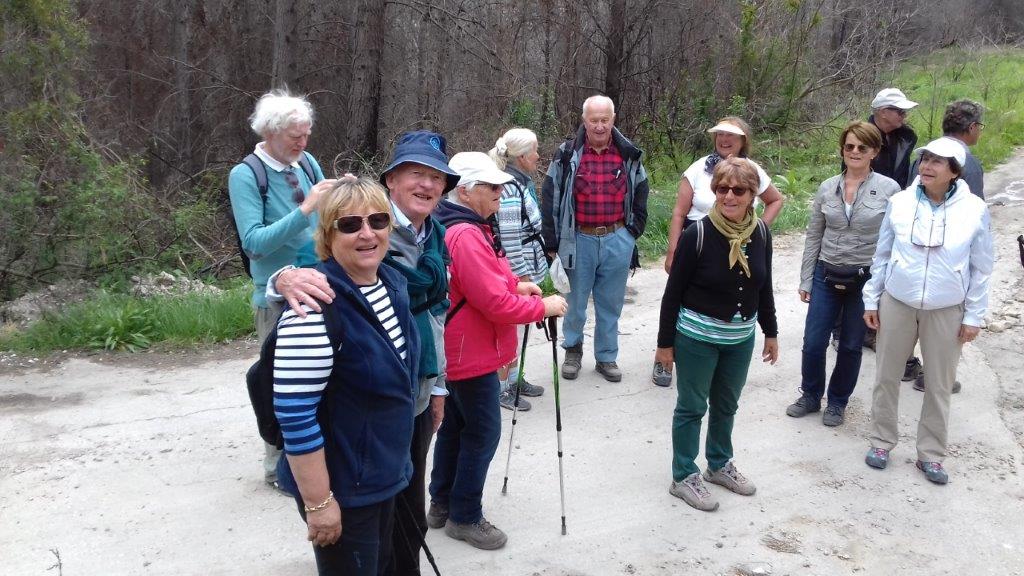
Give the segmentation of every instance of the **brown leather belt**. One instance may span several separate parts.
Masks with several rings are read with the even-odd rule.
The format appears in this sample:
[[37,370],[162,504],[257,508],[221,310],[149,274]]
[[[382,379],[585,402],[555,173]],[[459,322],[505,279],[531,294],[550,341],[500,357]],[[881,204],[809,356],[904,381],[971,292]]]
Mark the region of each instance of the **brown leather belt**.
[[621,220],[611,224],[603,226],[587,226],[577,225],[577,231],[584,234],[596,236],[603,236],[612,233],[625,226],[624,221]]

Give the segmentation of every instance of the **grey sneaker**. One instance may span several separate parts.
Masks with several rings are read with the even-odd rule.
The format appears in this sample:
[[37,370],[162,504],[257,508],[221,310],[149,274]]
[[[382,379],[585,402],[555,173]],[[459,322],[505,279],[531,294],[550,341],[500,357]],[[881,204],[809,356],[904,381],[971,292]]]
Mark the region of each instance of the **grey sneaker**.
[[[514,410],[515,398],[514,390],[508,389],[503,391],[499,395],[499,403],[501,407],[510,410]],[[519,402],[518,411],[522,412],[529,411],[532,407],[530,403],[523,397],[521,392]]]
[[844,424],[844,419],[845,407],[836,406],[832,405],[828,405],[825,410],[822,417],[822,422],[825,426],[834,427]]
[[578,345],[565,349],[565,357],[561,369],[561,374],[563,378],[570,380],[576,379],[581,368],[582,358],[582,345]]
[[943,485],[948,483],[948,475],[940,462],[925,462],[918,460],[916,463],[916,467],[921,470],[929,481],[938,484]]
[[669,489],[669,493],[681,499],[693,508],[703,511],[711,512],[718,509],[719,505],[718,501],[714,498],[703,483],[699,473],[693,473],[680,482],[672,482]]
[[704,473],[704,479],[708,482],[722,486],[737,494],[747,496],[753,495],[756,491],[756,486],[738,471],[730,459],[725,466],[717,470],[713,471],[706,469]]
[[668,370],[659,362],[655,362],[653,367],[652,376],[652,382],[656,385],[662,387],[670,387],[672,383],[672,372]]
[[870,448],[865,458],[865,463],[869,466],[878,469],[885,469],[887,466],[889,458],[889,450],[874,447]]
[[604,377],[604,379],[610,382],[619,382],[622,378],[622,373],[616,362],[596,362],[596,371]]
[[449,520],[445,526],[445,533],[450,537],[457,540],[462,540],[479,549],[488,550],[494,550],[503,547],[507,542],[507,537],[505,533],[491,524],[486,519],[482,518],[477,523],[469,524],[460,524]]
[[448,508],[439,505],[431,501],[427,514],[426,519],[428,527],[434,529],[440,529],[444,527],[448,519],[449,513]]
[[[538,397],[544,394],[544,387],[537,385],[533,385],[524,379],[519,385],[520,393],[521,396],[534,397]],[[523,409],[521,405],[519,409]]]
[[806,396],[802,396],[796,401],[787,407],[786,414],[791,417],[799,418],[811,413],[820,411],[820,401],[817,401],[810,397]]
[[[914,390],[923,392],[925,388],[924,376],[922,371],[922,374],[915,379],[913,386]],[[960,393],[962,389],[961,383],[957,380],[955,380],[951,391],[953,395],[954,394]]]

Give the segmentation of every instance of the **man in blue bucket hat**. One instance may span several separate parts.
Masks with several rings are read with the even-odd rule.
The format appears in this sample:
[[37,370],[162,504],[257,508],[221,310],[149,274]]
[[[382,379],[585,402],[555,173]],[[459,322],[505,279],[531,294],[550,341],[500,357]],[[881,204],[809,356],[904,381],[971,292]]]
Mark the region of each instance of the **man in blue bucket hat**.
[[[395,225],[391,235],[389,254],[384,261],[407,277],[411,308],[421,339],[420,379],[411,449],[413,476],[409,485],[397,498],[392,536],[393,559],[385,573],[391,575],[419,575],[420,542],[427,529],[425,497],[426,458],[432,436],[440,426],[444,413],[445,384],[444,323],[448,308],[447,266],[449,259],[444,242],[444,227],[431,215],[445,194],[456,186],[460,177],[449,167],[445,140],[442,135],[428,131],[412,131],[401,134],[396,143],[391,160],[379,179],[389,191]],[[269,286],[280,291],[279,296],[268,291],[268,297],[284,297],[295,310],[300,302],[319,310],[316,298],[329,303],[334,296],[326,282],[315,270],[307,269],[282,270]]]

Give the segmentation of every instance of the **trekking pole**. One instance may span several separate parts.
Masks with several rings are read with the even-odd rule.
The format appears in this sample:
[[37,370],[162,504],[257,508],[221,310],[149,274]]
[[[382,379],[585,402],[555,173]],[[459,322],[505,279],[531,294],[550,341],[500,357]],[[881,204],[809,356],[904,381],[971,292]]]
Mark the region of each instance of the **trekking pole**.
[[563,460],[562,429],[560,407],[560,399],[557,333],[557,316],[552,316],[548,318],[549,331],[548,335],[552,343],[553,373],[553,382],[556,416],[556,427],[561,507],[561,535],[567,535],[566,525],[564,479]]
[[520,402],[520,397],[521,387],[524,380],[525,355],[528,339],[530,325],[528,322],[524,328],[523,339],[519,361],[517,379],[513,405],[512,420],[505,474],[501,491],[502,495],[506,495],[510,464],[513,446],[514,431],[517,421],[517,414]]

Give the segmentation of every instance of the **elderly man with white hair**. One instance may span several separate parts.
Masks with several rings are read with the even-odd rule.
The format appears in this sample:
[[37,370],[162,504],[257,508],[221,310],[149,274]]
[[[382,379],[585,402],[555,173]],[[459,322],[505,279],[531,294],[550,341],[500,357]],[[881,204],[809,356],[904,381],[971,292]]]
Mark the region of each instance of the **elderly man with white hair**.
[[[228,183],[231,206],[242,250],[249,260],[249,272],[254,284],[252,301],[258,338],[261,344],[273,328],[281,311],[280,304],[266,301],[265,290],[268,278],[275,271],[286,265],[314,266],[317,262],[312,236],[316,220],[315,210],[321,195],[334,185],[335,179],[326,180],[317,161],[305,151],[313,121],[313,108],[305,98],[295,97],[284,91],[274,91],[261,96],[250,119],[252,130],[262,138],[252,153],[230,171]],[[280,447],[265,443],[264,480],[277,488],[277,465],[281,452]]]
[[565,379],[577,379],[582,363],[583,328],[586,322],[588,301],[593,294],[596,319],[594,334],[594,353],[597,371],[608,381],[619,382],[623,376],[617,364],[618,344],[618,322],[622,309],[629,270],[639,265],[635,241],[643,234],[647,220],[648,178],[641,161],[642,151],[616,129],[614,103],[608,97],[597,95],[584,100],[581,124],[575,136],[562,144],[549,166],[543,186],[542,217],[544,243],[550,257],[558,256],[567,273],[571,287],[563,332],[566,355],[560,372]]

